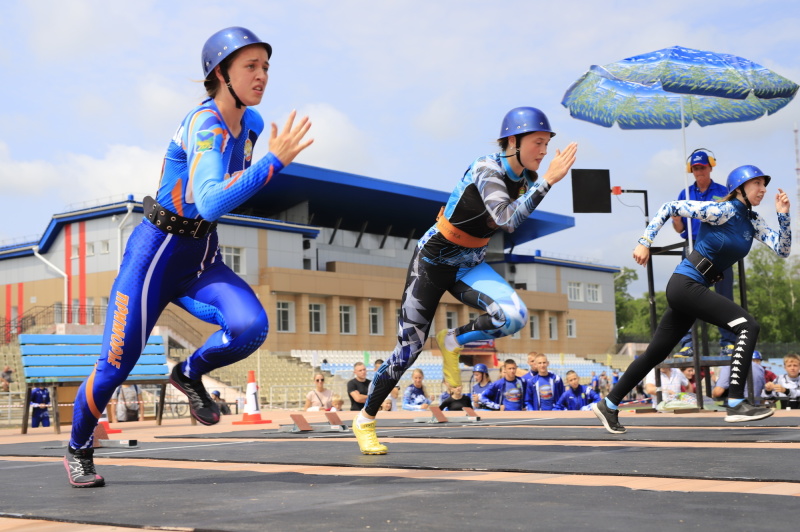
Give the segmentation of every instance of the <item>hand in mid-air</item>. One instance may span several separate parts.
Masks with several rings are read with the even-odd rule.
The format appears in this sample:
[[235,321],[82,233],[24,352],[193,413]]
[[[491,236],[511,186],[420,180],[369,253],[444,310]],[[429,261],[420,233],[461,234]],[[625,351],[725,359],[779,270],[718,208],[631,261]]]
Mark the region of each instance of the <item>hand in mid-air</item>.
[[776,211],[780,213],[790,213],[790,202],[787,194],[779,187],[775,202],[776,206]]
[[650,249],[642,244],[638,244],[634,250],[633,255],[634,260],[640,265],[645,266],[649,259],[650,253]]
[[550,185],[557,183],[563,178],[575,162],[578,143],[572,142],[565,148],[563,152],[557,149],[555,155],[543,177]]
[[269,151],[273,153],[281,162],[285,166],[291,163],[298,154],[313,143],[314,139],[302,141],[312,124],[307,116],[301,118],[295,126],[294,121],[296,116],[296,112],[294,109],[290,114],[282,130],[279,135],[277,125],[272,122],[269,144]]

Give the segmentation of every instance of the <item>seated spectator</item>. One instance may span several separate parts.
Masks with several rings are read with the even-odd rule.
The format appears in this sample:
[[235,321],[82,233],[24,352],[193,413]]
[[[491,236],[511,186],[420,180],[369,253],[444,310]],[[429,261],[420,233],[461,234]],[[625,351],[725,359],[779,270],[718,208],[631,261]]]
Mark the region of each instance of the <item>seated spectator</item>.
[[50,427],[50,419],[48,409],[51,403],[49,391],[47,388],[37,384],[31,391],[31,397],[30,402],[32,409],[31,424],[32,428],[36,428],[40,426],[45,427]]
[[111,408],[108,409],[109,421],[114,422],[113,416],[116,415],[116,422],[123,422],[138,421],[144,418],[144,405],[139,387],[134,384],[122,384],[113,393],[111,399]]
[[331,398],[331,405],[332,403],[331,411],[343,411],[344,407],[344,401],[342,397],[337,394],[333,394]]
[[486,409],[504,411],[524,411],[525,381],[516,375],[517,371],[517,363],[512,359],[507,359],[504,363],[502,368],[503,378],[490,384],[481,395],[480,402]]
[[526,387],[525,399],[524,399],[526,410],[553,410],[556,402],[565,392],[564,384],[561,378],[554,373],[549,371],[549,361],[546,354],[530,353],[535,356],[528,355],[531,362],[531,371],[523,377]]
[[784,368],[787,373],[777,378],[772,382],[766,382],[765,387],[766,396],[780,400],[780,407],[784,409],[796,409],[800,408],[800,356],[796,354],[787,354],[784,358]]
[[[749,384],[750,378],[753,378],[754,387],[753,388],[753,403],[759,405],[765,390],[765,371],[762,365],[760,364],[761,356],[760,352],[754,350],[750,374],[745,382],[744,391],[745,396],[749,397],[750,389]],[[724,399],[728,397],[728,390],[731,371],[730,366],[724,366],[720,369],[718,377],[712,392],[712,398],[717,399]]]
[[423,383],[424,375],[423,371],[418,368],[414,368],[412,376],[412,383],[406,389],[403,398],[402,406],[403,410],[417,411],[424,410],[428,410],[432,401],[427,397]]
[[[764,368],[765,374],[765,383],[775,382],[777,380],[778,376],[767,368]],[[757,362],[758,364],[762,365],[763,360],[762,359],[763,357],[759,351],[754,351],[754,355],[753,360]],[[755,356],[755,353],[758,353],[758,357]]]
[[314,373],[314,379],[315,389],[309,392],[306,397],[304,408],[307,411],[326,411],[331,409],[332,405],[332,391],[327,389],[324,387],[325,377],[322,373]]
[[379,409],[381,411],[392,411],[393,409],[393,405],[392,400],[388,397],[387,397]]
[[607,376],[605,371],[602,371],[598,378],[598,382],[599,392],[602,397],[605,397],[608,393],[609,389],[610,389],[608,376]]
[[351,402],[350,411],[358,411],[362,410],[368,395],[369,387],[371,382],[367,377],[367,368],[363,362],[356,362],[354,365],[354,378],[347,382],[347,392]]
[[13,370],[8,364],[4,369],[2,373],[0,373],[0,389],[4,392],[8,392],[10,388],[10,385],[13,381],[13,376],[12,378]]
[[695,367],[688,367],[686,368],[682,368],[681,371],[687,380],[687,384],[681,386],[681,392],[695,393],[696,386],[695,383]]
[[384,362],[384,360],[379,358],[380,359],[376,359],[374,363],[373,371],[377,371],[381,366]]
[[472,394],[472,406],[477,409],[484,408],[483,404],[480,401],[481,394],[485,391],[492,382],[489,376],[488,367],[484,364],[479,363],[474,366],[471,392]]
[[212,398],[217,404],[219,408],[222,415],[231,415],[231,410],[225,399],[221,398],[221,393],[217,390],[212,391]]
[[599,401],[600,397],[598,393],[593,390],[588,386],[580,385],[577,373],[573,370],[569,370],[566,375],[567,386],[565,391],[560,397],[554,406],[553,410],[591,410],[591,404]]
[[[664,401],[671,401],[677,398],[682,386],[688,386],[689,382],[685,375],[677,368],[661,367],[660,372],[662,399]],[[655,380],[655,371],[659,368],[655,368],[649,372],[645,378],[644,392],[652,398],[653,407],[658,407],[658,402]]]
[[463,394],[463,389],[461,385],[457,387],[449,387],[449,394],[447,398],[441,402],[439,406],[443,410],[462,411],[464,407],[471,407],[471,398],[468,396]]
[[396,385],[391,391],[389,397],[388,395],[387,400],[391,401],[391,411],[398,411],[398,402],[400,398],[399,396],[400,390],[400,386]]

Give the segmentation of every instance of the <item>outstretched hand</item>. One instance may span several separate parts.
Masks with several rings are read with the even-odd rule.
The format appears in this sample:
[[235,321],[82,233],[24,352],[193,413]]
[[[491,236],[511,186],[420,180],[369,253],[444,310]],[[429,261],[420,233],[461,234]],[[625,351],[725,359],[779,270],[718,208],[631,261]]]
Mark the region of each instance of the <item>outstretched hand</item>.
[[281,162],[285,166],[291,163],[298,154],[313,143],[314,139],[302,141],[312,124],[307,116],[301,118],[295,126],[294,121],[297,113],[294,109],[290,114],[286,122],[282,131],[278,135],[278,128],[276,124],[272,122],[271,129],[271,133],[269,141],[269,151],[273,153]]
[[640,265],[645,266],[649,259],[650,253],[650,249],[642,244],[638,244],[634,250],[633,255],[634,260]]
[[787,194],[783,190],[779,188],[778,190],[779,192],[776,196],[775,205],[776,203],[776,211],[780,213],[790,213],[790,202]]
[[576,160],[577,142],[572,142],[565,148],[563,152],[557,149],[556,154],[543,177],[543,179],[552,185],[558,182],[564,177]]

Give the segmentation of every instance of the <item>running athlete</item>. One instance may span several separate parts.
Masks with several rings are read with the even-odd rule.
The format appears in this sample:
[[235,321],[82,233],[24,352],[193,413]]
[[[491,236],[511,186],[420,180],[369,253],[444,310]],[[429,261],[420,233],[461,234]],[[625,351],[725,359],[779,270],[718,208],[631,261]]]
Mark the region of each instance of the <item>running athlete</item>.
[[491,236],[499,229],[511,232],[526,220],[553,185],[562,179],[575,161],[577,143],[570,143],[563,152],[559,150],[541,180],[536,173],[554,133],[545,114],[533,107],[519,107],[508,112],[503,121],[499,138],[500,152],[478,158],[469,167],[440,213],[437,221],[419,241],[409,267],[403,297],[397,344],[392,354],[376,372],[364,407],[352,424],[362,454],[385,454],[388,449],[377,440],[374,419],[384,399],[419,355],[427,338],[438,303],[445,292],[449,292],[462,302],[486,313],[454,330],[442,330],[436,337],[443,355],[443,369],[446,382],[450,387],[460,386],[459,355],[463,344],[474,341],[504,337],[521,329],[527,318],[526,307],[510,285],[484,261],[487,245]]
[[669,305],[646,351],[631,364],[605,399],[591,407],[609,433],[623,433],[627,431],[618,421],[618,404],[649,372],[666,358],[696,318],[727,329],[736,335],[736,342],[731,361],[731,375],[726,422],[752,421],[772,416],[773,409],[754,406],[744,401],[744,389],[760,327],[753,317],[738,304],[710,289],[721,273],[749,253],[754,237],[783,257],[790,256],[791,237],[788,195],[779,188],[775,200],[780,231],[770,229],[763,218],[751,208],[761,203],[771,178],[755,166],[745,165],[732,170],[727,179],[728,194],[720,202],[683,200],[665,203],[649,224],[632,254],[638,264],[645,265],[649,259],[651,243],[660,229],[672,215],[698,219],[702,222],[694,251],[681,261],[668,282],[666,296]]
[[217,423],[221,412],[200,381],[203,374],[246,358],[262,344],[268,334],[268,317],[252,289],[221,260],[215,221],[251,197],[313,141],[303,139],[311,125],[306,116],[294,124],[295,112],[291,113],[281,133],[272,123],[268,154],[251,166],[253,146],[265,125],[259,113],[249,108],[261,102],[267,83],[272,47],[246,28],[234,27],[218,31],[207,40],[202,51],[202,64],[208,98],[186,116],[168,146],[156,199],[145,198],[145,217],[130,236],[119,273],[112,287],[101,355],[92,374],[80,386],[75,402],[72,432],[64,464],[73,487],[103,487],[104,478],[96,474],[93,458],[93,431],[114,390],[126,380],[161,312],[171,301],[201,319],[221,327],[196,352],[173,368],[169,381],[189,399],[191,415],[205,426]]

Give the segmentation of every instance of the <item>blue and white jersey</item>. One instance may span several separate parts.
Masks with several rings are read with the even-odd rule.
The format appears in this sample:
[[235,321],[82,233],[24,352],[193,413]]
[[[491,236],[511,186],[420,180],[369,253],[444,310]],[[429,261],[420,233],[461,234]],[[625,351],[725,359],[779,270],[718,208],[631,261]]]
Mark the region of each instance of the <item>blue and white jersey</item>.
[[156,199],[160,205],[181,216],[188,218],[201,217],[209,221],[214,221],[243,203],[270,181],[273,175],[282,169],[283,165],[271,152],[251,166],[254,145],[264,126],[263,120],[258,112],[250,108],[246,109],[241,121],[241,130],[238,137],[234,137],[223,120],[221,113],[212,99],[207,99],[187,115],[170,142],[164,160],[159,188]]
[[[768,227],[763,217],[754,211],[749,210],[745,204],[738,200],[723,202],[701,202],[688,200],[668,202],[663,205],[653,218],[638,242],[649,248],[661,227],[673,216],[679,216],[697,219],[702,222],[695,247],[697,251],[710,261],[718,271],[724,271],[747,255],[755,238],[771,248],[781,257],[788,257],[791,250],[791,240],[790,217],[789,213],[777,213],[780,229],[776,231]],[[675,272],[689,277],[706,286],[710,285],[701,274],[686,258],[677,267]]]
[[[551,187],[545,180],[538,181],[536,172],[524,170],[522,177],[516,174],[500,152],[478,158],[470,166],[448,199],[443,215],[453,226],[476,238],[488,238],[500,229],[511,233],[523,223],[539,204]],[[444,264],[460,267],[473,267],[483,262],[486,248],[466,248],[448,241],[438,230],[435,223],[417,243],[423,260],[435,264]]]
[[406,389],[404,393],[402,406],[404,410],[418,411],[423,409],[421,405],[430,405],[431,401],[425,395],[424,390],[411,384]]
[[[712,180],[709,186],[704,192],[699,190],[696,182],[688,187],[689,193],[688,200],[699,201],[709,201],[720,202],[728,193],[727,188],[724,184],[717,183]],[[686,240],[688,235],[687,230],[691,223],[693,241],[697,240],[701,223],[698,219],[690,219],[682,218],[684,229],[679,235]],[[686,200],[686,189],[682,189],[679,194],[678,201]]]
[[39,387],[31,389],[31,395],[30,404],[35,408],[39,408],[39,404],[49,405],[51,402],[49,390],[46,388],[37,388]]
[[587,386],[582,385],[578,385],[577,390],[567,386],[566,390],[556,402],[554,406],[553,410],[588,410],[590,405],[600,400],[599,394]]
[[548,372],[548,376],[543,376],[533,372],[529,372],[523,378],[527,377],[526,384],[525,405],[527,410],[553,410],[556,402],[564,392],[564,385],[561,377],[552,372]]
[[517,411],[524,410],[525,383],[521,378],[517,377],[513,382],[503,378],[490,384],[481,396],[480,402],[488,408],[494,410],[499,410],[501,406],[504,406],[506,411]]

